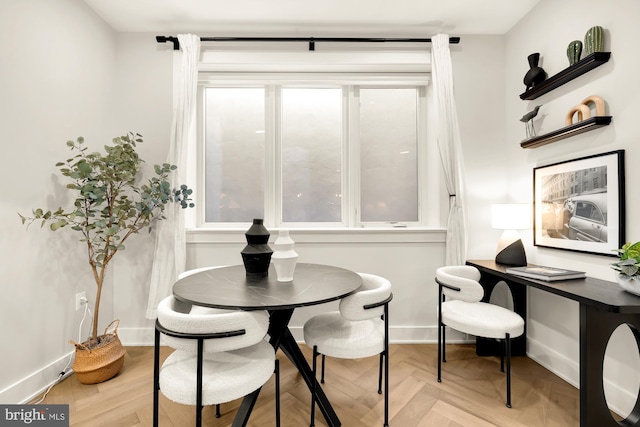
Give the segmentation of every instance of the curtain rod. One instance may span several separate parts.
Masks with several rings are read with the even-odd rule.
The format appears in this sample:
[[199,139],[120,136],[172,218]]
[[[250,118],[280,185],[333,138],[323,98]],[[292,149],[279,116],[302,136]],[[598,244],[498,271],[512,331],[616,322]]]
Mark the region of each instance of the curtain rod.
[[[308,42],[310,51],[315,51],[315,42],[370,42],[374,43],[381,42],[400,42],[423,43],[430,43],[432,38],[350,38],[328,37],[236,37],[201,37],[200,40],[204,42],[214,41],[215,42],[241,41],[248,42]],[[177,37],[171,36],[156,36],[156,42],[161,43],[172,42],[174,50],[179,50],[179,42]],[[460,41],[460,37],[449,37],[449,43],[457,45]]]

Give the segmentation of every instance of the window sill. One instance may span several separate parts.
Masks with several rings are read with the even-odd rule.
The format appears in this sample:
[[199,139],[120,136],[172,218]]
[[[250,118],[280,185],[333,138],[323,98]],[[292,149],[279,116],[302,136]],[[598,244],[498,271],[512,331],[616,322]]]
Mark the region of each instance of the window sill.
[[[436,228],[363,228],[357,229],[315,228],[313,229],[289,229],[292,239],[298,243],[430,243],[444,243],[446,239],[446,229]],[[187,244],[208,243],[238,243],[245,242],[245,229],[225,229],[193,228],[187,230]],[[269,229],[271,236],[270,240],[274,240],[278,233],[278,228]]]

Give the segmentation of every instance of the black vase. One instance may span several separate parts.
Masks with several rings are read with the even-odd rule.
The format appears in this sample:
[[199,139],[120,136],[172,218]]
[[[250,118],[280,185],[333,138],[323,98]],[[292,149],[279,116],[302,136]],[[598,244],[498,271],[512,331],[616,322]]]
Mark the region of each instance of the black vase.
[[538,66],[540,54],[538,53],[534,53],[528,56],[528,60],[530,68],[528,72],[525,75],[523,81],[526,86],[527,90],[528,90],[543,82],[546,78],[546,73],[543,68]]
[[263,219],[254,219],[252,225],[245,234],[247,244],[241,253],[246,273],[246,277],[251,278],[258,278],[268,276],[268,270],[273,252],[268,243],[270,233],[263,224]]

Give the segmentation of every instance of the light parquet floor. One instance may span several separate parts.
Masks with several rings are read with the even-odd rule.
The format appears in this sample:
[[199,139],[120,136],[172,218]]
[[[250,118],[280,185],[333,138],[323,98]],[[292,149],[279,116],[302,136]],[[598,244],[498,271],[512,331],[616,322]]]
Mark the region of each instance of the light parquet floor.
[[[437,354],[436,345],[397,344],[390,347],[390,427],[570,427],[579,425],[579,391],[527,357],[514,357],[512,363],[512,409],[505,407],[505,376],[499,369],[499,359],[494,357],[477,357],[473,345],[447,345],[447,362],[443,366],[443,383],[436,382]],[[153,347],[128,347],[123,371],[116,377],[102,384],[82,386],[73,375],[52,388],[43,404],[65,403],[70,405],[70,426],[147,427],[152,426]],[[323,387],[345,427],[362,427],[383,426],[383,397],[377,394],[378,357],[356,360],[327,359],[326,382]],[[282,427],[309,426],[310,393],[301,377],[285,356],[278,353],[281,364]],[[182,427],[194,425],[194,407],[175,404],[160,394],[160,427]],[[264,386],[247,427],[261,427],[275,425],[274,384],[273,378]],[[204,427],[230,426],[240,400],[222,405],[222,418],[215,419],[213,407],[204,408]],[[322,415],[317,412],[316,427],[326,427]],[[304,355],[310,360],[311,351],[302,344]],[[162,354],[163,361],[171,350],[163,347]]]

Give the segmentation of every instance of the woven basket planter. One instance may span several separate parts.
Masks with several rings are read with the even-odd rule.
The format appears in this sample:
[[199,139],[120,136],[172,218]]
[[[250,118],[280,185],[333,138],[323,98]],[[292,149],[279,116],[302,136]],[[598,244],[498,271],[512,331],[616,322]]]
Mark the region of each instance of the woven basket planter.
[[[75,359],[72,367],[79,381],[83,384],[94,384],[106,381],[112,378],[119,373],[123,366],[126,351],[118,337],[117,332],[117,328],[119,324],[119,320],[115,320],[105,329],[105,333],[99,337],[101,341],[106,341],[105,345],[92,349],[87,348],[85,343],[81,344],[71,341],[75,348]],[[113,333],[108,333],[109,328],[116,322],[116,325]]]

